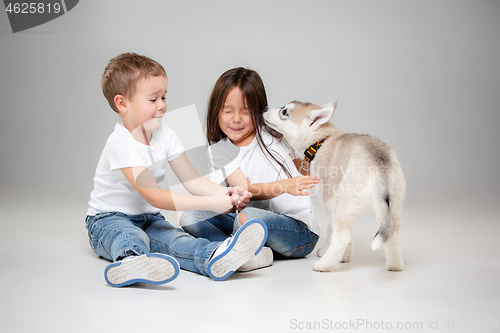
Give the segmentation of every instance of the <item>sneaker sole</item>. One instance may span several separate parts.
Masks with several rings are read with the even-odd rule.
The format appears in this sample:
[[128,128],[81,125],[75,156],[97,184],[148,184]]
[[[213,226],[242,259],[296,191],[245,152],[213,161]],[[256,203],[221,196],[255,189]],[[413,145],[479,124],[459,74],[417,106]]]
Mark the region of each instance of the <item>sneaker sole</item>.
[[157,285],[166,283],[175,279],[179,274],[179,265],[176,259],[166,255],[155,253],[144,254],[132,260],[124,262],[117,262],[109,265],[105,270],[105,279],[108,284],[113,287],[121,287],[136,283],[145,283]]
[[234,236],[235,242],[222,253],[211,260],[207,268],[209,276],[216,281],[221,281],[226,279],[236,271],[240,267],[251,259],[261,251],[267,239],[267,228],[264,223],[260,220],[255,219],[247,222],[240,228],[238,230]]
[[242,266],[238,268],[238,272],[246,272],[271,266],[272,263],[274,258],[272,249],[268,247],[263,247],[261,251],[255,256],[246,263],[242,265]]

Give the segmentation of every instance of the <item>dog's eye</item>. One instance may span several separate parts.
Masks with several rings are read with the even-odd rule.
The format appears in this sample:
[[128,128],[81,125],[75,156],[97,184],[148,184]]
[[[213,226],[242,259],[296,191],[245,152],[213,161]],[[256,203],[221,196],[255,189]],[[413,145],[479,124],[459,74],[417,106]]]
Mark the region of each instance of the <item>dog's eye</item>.
[[288,116],[288,114],[286,108],[282,108],[281,110],[281,114],[284,116]]

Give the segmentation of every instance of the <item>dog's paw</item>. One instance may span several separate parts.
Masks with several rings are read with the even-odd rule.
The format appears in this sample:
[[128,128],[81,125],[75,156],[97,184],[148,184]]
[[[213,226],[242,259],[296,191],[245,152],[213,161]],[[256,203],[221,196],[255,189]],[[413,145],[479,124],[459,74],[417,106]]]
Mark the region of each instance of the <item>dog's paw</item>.
[[386,269],[389,271],[403,271],[405,267],[403,262],[400,262],[396,263],[387,263],[386,265]]
[[320,248],[317,252],[317,256],[320,257],[321,257],[325,254],[327,249],[325,245],[324,247]]
[[323,272],[329,272],[333,271],[334,267],[334,265],[332,265],[321,260],[317,260],[313,265],[313,269],[314,271]]
[[343,263],[349,263],[351,261],[352,257],[352,244],[349,244],[349,245],[340,262]]

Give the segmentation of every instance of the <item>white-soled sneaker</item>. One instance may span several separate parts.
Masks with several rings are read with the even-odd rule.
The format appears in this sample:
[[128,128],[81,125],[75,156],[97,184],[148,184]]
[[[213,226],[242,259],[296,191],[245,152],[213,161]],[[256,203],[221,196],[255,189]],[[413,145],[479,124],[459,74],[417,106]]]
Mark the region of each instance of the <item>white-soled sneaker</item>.
[[129,257],[109,265],[105,268],[105,279],[108,284],[113,287],[121,287],[136,283],[145,283],[158,285],[172,281],[179,275],[179,264],[176,259],[170,256],[158,253],[149,253],[144,255]]
[[247,222],[240,227],[234,235],[230,237],[218,247],[209,263],[207,268],[209,276],[216,281],[221,281],[226,279],[238,269],[261,251],[267,239],[267,226],[260,220],[254,219]]
[[241,266],[238,270],[240,272],[246,272],[266,267],[271,266],[271,265],[273,261],[273,253],[271,248],[267,247],[263,247],[261,251],[255,256],[252,258],[246,263]]

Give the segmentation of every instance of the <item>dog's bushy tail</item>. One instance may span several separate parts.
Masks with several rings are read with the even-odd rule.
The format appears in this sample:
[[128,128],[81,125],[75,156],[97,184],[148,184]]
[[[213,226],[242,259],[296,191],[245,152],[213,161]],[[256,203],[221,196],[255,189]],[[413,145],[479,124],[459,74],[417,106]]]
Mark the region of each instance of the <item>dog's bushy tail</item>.
[[[371,248],[374,250],[378,249],[383,243],[387,242],[387,241],[389,237],[392,233],[393,227],[392,220],[392,216],[387,218],[386,218],[380,227],[373,240]],[[392,215],[389,211],[387,215]]]
[[393,231],[393,223],[394,221],[392,207],[392,200],[390,188],[388,181],[388,176],[384,171],[379,175],[376,186],[374,202],[376,217],[379,225],[379,229],[374,238],[371,246],[372,250],[378,249],[383,243],[387,242]]
[[379,228],[372,242],[372,249],[376,250],[383,244],[389,241],[394,235],[399,233],[401,218],[406,186],[403,173],[395,153],[388,148],[386,149],[371,149],[373,156],[373,161],[376,166],[375,171],[371,176],[373,177],[373,203]]

